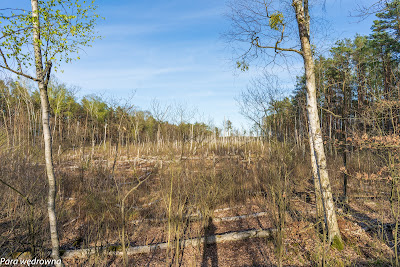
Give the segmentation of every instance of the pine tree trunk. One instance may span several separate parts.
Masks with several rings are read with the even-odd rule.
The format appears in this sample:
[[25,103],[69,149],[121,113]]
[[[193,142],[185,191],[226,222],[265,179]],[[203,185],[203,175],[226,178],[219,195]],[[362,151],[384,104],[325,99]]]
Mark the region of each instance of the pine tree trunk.
[[342,242],[340,232],[338,227],[335,209],[326,163],[326,159],[325,155],[317,105],[315,73],[314,62],[310,43],[309,28],[310,19],[308,13],[308,1],[304,0],[304,5],[302,0],[293,0],[293,5],[295,9],[296,17],[299,29],[299,35],[301,43],[302,53],[306,77],[307,101],[307,108],[308,118],[314,151],[311,150],[311,154],[315,154],[316,163],[324,210],[325,220],[328,232],[328,238],[330,242],[339,243],[342,247]]
[[43,134],[44,139],[46,171],[49,185],[48,198],[48,210],[52,249],[52,256],[56,261],[56,266],[63,266],[60,256],[59,249],[59,241],[57,229],[57,222],[55,208],[56,186],[56,182],[54,172],[52,153],[51,132],[50,124],[49,122],[50,108],[47,91],[47,85],[45,81],[46,75],[49,76],[43,68],[41,49],[39,42],[40,38],[39,11],[38,4],[38,0],[31,0],[33,24],[33,41],[35,57],[36,76],[37,76],[41,102]]

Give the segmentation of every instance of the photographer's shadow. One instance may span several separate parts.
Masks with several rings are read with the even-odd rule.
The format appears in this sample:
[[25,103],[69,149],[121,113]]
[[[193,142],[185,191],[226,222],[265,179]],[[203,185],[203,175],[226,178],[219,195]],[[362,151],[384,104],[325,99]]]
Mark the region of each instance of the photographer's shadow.
[[211,217],[209,217],[208,221],[205,225],[204,230],[204,235],[205,237],[203,249],[203,257],[201,266],[204,267],[210,266],[213,267],[217,267],[218,265],[218,254],[217,245],[215,241],[211,244],[207,244],[207,240],[210,240],[210,237],[215,236],[216,227],[214,225]]

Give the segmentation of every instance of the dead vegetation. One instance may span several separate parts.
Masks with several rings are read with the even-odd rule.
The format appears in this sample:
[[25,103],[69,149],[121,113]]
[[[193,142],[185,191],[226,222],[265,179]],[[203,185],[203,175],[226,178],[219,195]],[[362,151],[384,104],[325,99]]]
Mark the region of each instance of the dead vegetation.
[[[61,228],[61,250],[65,253],[64,260],[68,265],[103,266],[120,266],[125,260],[127,265],[148,266],[168,265],[193,266],[267,266],[282,265],[307,266],[312,265],[349,266],[392,265],[394,260],[394,222],[389,204],[390,185],[379,176],[371,176],[380,170],[379,163],[372,153],[364,152],[355,155],[349,163],[349,204],[344,206],[339,200],[341,189],[341,178],[340,161],[332,157],[330,168],[339,215],[339,224],[346,246],[341,251],[324,243],[323,234],[316,230],[314,197],[308,158],[301,149],[278,142],[267,143],[255,138],[231,140],[212,142],[197,151],[180,156],[181,148],[173,144],[160,147],[153,143],[110,149],[111,153],[104,153],[104,146],[99,146],[85,155],[69,150],[59,155],[56,161],[56,174],[59,178],[57,201],[58,220]],[[1,257],[17,257],[21,254],[46,258],[50,254],[47,230],[47,218],[43,212],[45,208],[44,168],[39,160],[23,159],[23,154],[18,151],[9,152],[9,157],[1,156],[2,164],[1,173],[5,183],[16,186],[14,191],[7,186],[2,186],[1,243]],[[239,235],[228,233],[270,230],[268,237],[257,237],[253,239],[225,239],[222,243],[215,240]],[[91,253],[85,257],[70,257],[74,252]],[[375,162],[376,167],[371,169],[366,157]],[[356,174],[369,173],[368,179]],[[141,249],[149,253],[132,253]],[[205,236],[208,240],[207,244],[201,241]],[[122,198],[125,206],[121,210]]]

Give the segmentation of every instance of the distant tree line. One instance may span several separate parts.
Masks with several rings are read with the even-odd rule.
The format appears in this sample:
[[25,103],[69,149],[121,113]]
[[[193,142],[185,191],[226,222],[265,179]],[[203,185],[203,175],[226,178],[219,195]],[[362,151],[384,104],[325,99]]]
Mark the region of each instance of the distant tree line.
[[[176,123],[169,122],[165,119],[155,118],[150,111],[140,110],[131,103],[121,104],[109,103],[97,95],[88,95],[79,100],[75,94],[74,87],[70,87],[53,78],[49,84],[48,91],[51,110],[50,115],[52,139],[55,150],[61,144],[64,149],[92,145],[103,145],[107,142],[114,146],[117,142],[121,146],[146,142],[162,142],[198,140],[213,135],[214,128],[203,123],[192,123],[184,118]],[[41,117],[39,92],[36,90],[31,92],[30,87],[19,80],[0,80],[0,134],[9,146],[22,146],[29,150],[42,143]],[[184,113],[190,111],[180,110]]]

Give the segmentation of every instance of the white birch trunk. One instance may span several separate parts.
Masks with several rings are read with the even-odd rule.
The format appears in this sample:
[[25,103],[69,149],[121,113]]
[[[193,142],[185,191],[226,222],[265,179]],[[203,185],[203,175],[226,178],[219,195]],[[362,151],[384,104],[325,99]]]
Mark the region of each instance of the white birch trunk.
[[309,138],[310,152],[310,156],[313,174],[314,188],[315,192],[316,210],[316,216],[317,222],[321,220],[324,216],[324,212],[321,193],[321,189],[319,177],[318,168],[316,158],[314,151],[314,147],[311,130],[311,127],[309,127]]
[[311,150],[311,154],[315,154],[315,161],[317,168],[319,181],[325,215],[325,220],[328,232],[328,237],[330,242],[334,241],[337,242],[342,243],[340,232],[338,227],[336,215],[327,168],[322,136],[317,105],[315,75],[314,62],[310,43],[309,28],[310,19],[308,13],[308,0],[304,0],[304,5],[302,0],[293,0],[293,4],[299,29],[299,36],[300,38],[306,78],[307,100],[307,106],[308,118],[314,151]]
[[[50,68],[46,65],[46,70],[43,69],[42,57],[40,43],[39,44],[40,36],[39,13],[38,0],[31,0],[33,24],[33,42],[35,57],[36,76],[39,81],[38,85],[40,93],[42,116],[43,133],[45,149],[45,155],[46,171],[49,185],[48,197],[48,201],[47,205],[49,218],[50,231],[52,248],[52,256],[57,262],[56,266],[63,266],[60,256],[59,249],[59,242],[57,228],[57,222],[55,208],[56,186],[56,182],[54,172],[52,153],[51,134],[51,130],[49,120],[50,108],[47,91],[46,76],[50,76],[45,71],[50,71],[51,65]],[[46,64],[52,64],[48,62]]]

